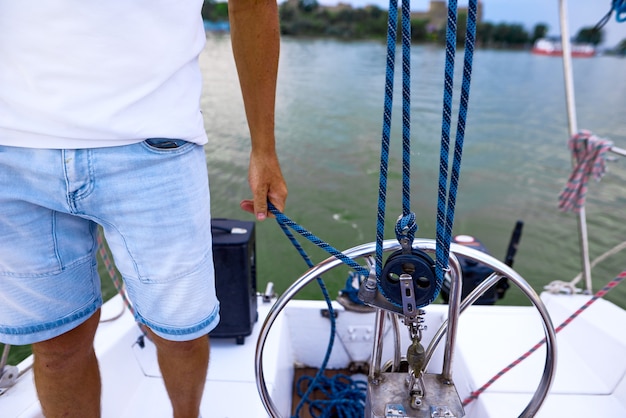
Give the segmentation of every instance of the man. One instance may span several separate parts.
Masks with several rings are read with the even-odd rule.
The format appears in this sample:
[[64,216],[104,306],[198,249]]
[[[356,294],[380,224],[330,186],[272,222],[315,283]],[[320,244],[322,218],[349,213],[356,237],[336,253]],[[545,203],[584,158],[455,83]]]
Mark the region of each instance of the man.
[[[200,15],[202,0],[42,0],[34,2],[0,0],[0,343],[33,345],[35,384],[46,417],[100,417],[100,375],[92,344],[102,303],[95,259],[95,236],[97,225],[102,227],[136,311],[136,319],[147,326],[157,349],[159,362],[175,417],[197,417],[208,364],[209,350],[208,332],[218,324],[219,310],[214,288],[208,189],[203,145],[207,140],[199,107],[201,81],[198,58],[206,40]],[[282,210],[287,193],[274,145],[274,105],[279,44],[277,6],[274,0],[230,0],[229,8],[232,41],[251,137],[251,150],[248,180],[254,197],[240,204],[260,221],[268,216],[267,199]]]

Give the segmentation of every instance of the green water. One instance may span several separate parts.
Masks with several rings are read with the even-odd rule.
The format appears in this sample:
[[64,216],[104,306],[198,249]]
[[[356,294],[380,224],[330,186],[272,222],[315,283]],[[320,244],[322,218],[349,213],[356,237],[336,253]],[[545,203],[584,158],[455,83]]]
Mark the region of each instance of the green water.
[[[553,280],[570,280],[580,271],[575,215],[558,212],[557,199],[572,168],[567,147],[568,132],[561,59],[535,56],[525,51],[479,51],[475,53],[470,103],[454,232],[478,236],[496,258],[502,259],[516,220],[523,220],[525,225],[514,267],[537,291]],[[376,42],[351,42],[282,39],[277,101],[276,128],[279,154],[290,190],[286,214],[322,239],[342,250],[375,240],[379,161],[386,46]],[[248,132],[228,36],[211,36],[202,57],[205,91],[202,103],[209,143],[206,148],[212,193],[213,216],[251,220],[237,205],[247,194]],[[436,47],[416,46],[412,49],[412,210],[416,213],[420,238],[435,238],[435,232],[444,52]],[[615,145],[626,148],[626,84],[623,59],[609,57],[574,60],[575,86],[579,126],[614,141]],[[590,183],[587,211],[592,259],[626,240],[626,224],[623,220],[626,200],[626,160],[608,162],[608,172],[601,183]],[[271,280],[280,293],[305,272],[306,266],[273,220],[257,223],[257,263],[260,291]],[[393,238],[393,225],[401,210],[400,93],[396,88],[389,181],[386,238]],[[626,268],[626,252],[614,255],[592,271],[595,291]],[[346,268],[324,276],[333,296],[345,284]],[[626,307],[626,284],[608,293],[607,299]],[[502,303],[513,304],[526,303],[520,293],[510,289]],[[301,298],[321,298],[321,293],[315,285],[303,290]],[[315,263],[328,255],[304,242]],[[106,294],[114,294],[106,277],[103,281]],[[457,70],[456,86],[460,85],[461,75]]]
[[[526,223],[514,266],[537,291],[552,280],[571,280],[579,271],[576,216],[558,212],[557,199],[571,170],[562,64],[559,58],[535,56],[525,51],[481,51],[476,51],[454,232],[478,236],[496,258],[503,259],[512,229],[518,219]],[[375,231],[386,50],[382,43],[284,39],[282,44],[276,122],[278,148],[290,192],[285,214],[340,250],[375,240]],[[210,38],[204,57],[206,95],[203,104],[210,141],[206,148],[213,196],[212,209],[215,216],[250,219],[238,209],[238,201],[248,195],[246,179],[248,140],[228,37]],[[421,238],[434,238],[441,120],[444,50],[428,46],[415,46],[412,50],[412,209],[416,214]],[[626,147],[626,82],[623,77],[624,60],[610,57],[574,60],[575,85],[579,126],[614,141],[617,146]],[[587,209],[592,259],[626,239],[626,225],[623,221],[626,171],[624,160],[608,163],[608,172],[601,183],[591,183]],[[280,292],[302,274],[306,267],[274,221],[258,223],[258,267],[261,282],[273,281]],[[401,210],[400,83],[398,74],[392,136],[387,217],[387,238],[394,238],[393,225]],[[626,252],[613,256],[592,271],[595,291],[626,268]],[[345,269],[326,278],[333,295],[344,284]],[[613,290],[606,298],[626,307],[626,285]],[[503,303],[525,303],[519,294],[511,290]],[[316,287],[303,291],[302,297],[321,297]],[[315,262],[326,257],[325,252],[312,251]],[[456,77],[456,100],[461,79],[460,69]],[[463,62],[459,54],[457,68]]]

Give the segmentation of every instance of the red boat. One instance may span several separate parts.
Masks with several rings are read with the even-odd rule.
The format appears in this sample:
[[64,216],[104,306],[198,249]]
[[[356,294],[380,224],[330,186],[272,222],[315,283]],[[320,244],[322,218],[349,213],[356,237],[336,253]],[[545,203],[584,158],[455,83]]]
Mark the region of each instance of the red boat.
[[[539,55],[558,56],[562,56],[563,52],[562,49],[561,42],[543,38],[536,41],[532,49],[532,53]],[[571,43],[571,57],[592,57],[596,54],[595,48],[592,44],[584,43]]]

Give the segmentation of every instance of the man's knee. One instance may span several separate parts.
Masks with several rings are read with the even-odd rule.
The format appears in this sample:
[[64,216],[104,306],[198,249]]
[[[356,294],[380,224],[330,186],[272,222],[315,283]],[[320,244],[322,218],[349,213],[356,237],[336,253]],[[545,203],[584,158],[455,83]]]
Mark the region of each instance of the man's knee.
[[168,340],[157,335],[149,329],[150,338],[161,353],[179,354],[184,355],[192,353],[199,350],[202,351],[207,350],[209,345],[209,340],[208,336],[204,336],[188,341],[176,341]]
[[62,369],[71,365],[74,360],[79,361],[84,358],[93,355],[93,340],[99,323],[100,311],[97,311],[93,316],[77,327],[61,335],[51,339],[33,344],[32,348],[36,361],[45,362],[45,367],[52,369]]

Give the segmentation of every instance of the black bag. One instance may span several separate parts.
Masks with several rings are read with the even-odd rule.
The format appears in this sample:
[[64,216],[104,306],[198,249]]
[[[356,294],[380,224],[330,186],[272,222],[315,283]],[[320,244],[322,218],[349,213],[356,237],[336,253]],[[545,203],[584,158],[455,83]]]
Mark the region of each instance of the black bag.
[[258,317],[257,308],[256,262],[255,243],[255,223],[251,221],[243,221],[227,219],[212,219],[213,255],[215,268],[216,290],[217,296],[220,302],[220,324],[210,333],[210,337],[225,338],[235,338],[238,345],[243,344],[245,337],[251,334],[253,326]]

